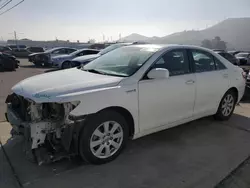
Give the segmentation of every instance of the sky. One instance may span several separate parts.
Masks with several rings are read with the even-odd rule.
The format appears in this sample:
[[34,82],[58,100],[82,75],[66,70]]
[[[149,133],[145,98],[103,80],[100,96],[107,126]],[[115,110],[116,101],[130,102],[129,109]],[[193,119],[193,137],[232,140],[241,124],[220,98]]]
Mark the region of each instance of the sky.
[[[115,40],[119,39],[119,34],[124,37],[132,33],[136,33],[147,36],[163,36],[185,30],[200,30],[213,25],[227,18],[250,17],[250,0],[26,0],[15,8],[8,12],[0,16],[0,39],[13,39],[13,32],[16,31],[18,39],[27,38],[34,40],[56,40],[54,39],[85,42],[90,39],[94,39],[99,42],[103,41],[103,34],[106,40]],[[22,0],[13,0],[6,7],[0,10],[0,13],[14,5]],[[9,0],[0,0],[0,9],[4,2]]]

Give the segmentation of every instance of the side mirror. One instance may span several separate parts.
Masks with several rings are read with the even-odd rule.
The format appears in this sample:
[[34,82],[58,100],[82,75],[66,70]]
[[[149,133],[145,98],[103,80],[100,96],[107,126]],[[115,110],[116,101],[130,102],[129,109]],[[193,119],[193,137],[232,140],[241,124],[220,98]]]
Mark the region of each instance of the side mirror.
[[160,68],[155,68],[151,70],[150,70],[147,75],[149,77],[147,78],[154,79],[164,79],[169,78],[169,73],[168,69]]

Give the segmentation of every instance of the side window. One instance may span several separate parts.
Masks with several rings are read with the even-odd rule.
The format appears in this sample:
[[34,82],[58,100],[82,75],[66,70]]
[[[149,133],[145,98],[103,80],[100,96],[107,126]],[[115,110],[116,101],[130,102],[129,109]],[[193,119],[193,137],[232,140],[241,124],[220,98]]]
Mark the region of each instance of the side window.
[[97,54],[98,52],[99,51],[92,50],[88,50],[87,49],[86,54],[90,55],[91,54]]
[[88,53],[86,53],[86,50],[83,51],[77,54],[77,56],[81,56],[88,55]]
[[59,49],[54,51],[53,50],[52,54],[61,54],[62,50],[61,52],[62,49]]
[[191,50],[191,54],[193,58],[194,62],[195,70],[197,72],[206,72],[215,70],[215,64],[214,59],[212,55],[206,52],[199,50]]
[[189,62],[187,56],[186,50],[175,50],[168,52],[161,57],[155,64],[153,67],[154,68],[165,68],[169,70],[170,76],[174,76],[179,75],[190,73],[190,69]]
[[65,49],[66,53],[69,54],[75,51],[74,49]]
[[214,57],[216,68],[217,70],[221,70],[226,69],[226,66],[220,61],[216,58]]

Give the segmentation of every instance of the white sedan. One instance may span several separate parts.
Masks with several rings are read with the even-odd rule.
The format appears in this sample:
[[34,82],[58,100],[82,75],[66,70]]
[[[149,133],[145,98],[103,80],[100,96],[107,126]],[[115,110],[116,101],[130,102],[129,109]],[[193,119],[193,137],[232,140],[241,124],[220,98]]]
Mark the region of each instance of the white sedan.
[[98,54],[99,52],[99,50],[93,49],[80,49],[68,54],[67,54],[55,56],[51,58],[51,62],[53,67],[57,67],[61,69],[71,68],[71,60],[77,57],[79,57],[91,55]]
[[[108,162],[116,158],[125,146],[129,138],[135,139],[152,133],[166,129],[206,116],[214,115],[216,120],[228,120],[231,116],[236,105],[242,97],[245,89],[245,75],[243,70],[212,51],[200,47],[180,45],[135,45],[118,48],[94,60],[82,68],[75,68],[36,76],[22,81],[12,88],[13,93],[5,100],[8,105],[7,116],[14,129],[20,133],[26,128],[30,134],[27,138],[35,155],[39,155],[41,149],[51,151],[52,148],[56,148],[55,152],[63,150],[71,154],[77,154],[90,163],[99,164]],[[40,161],[43,156],[36,156]]]

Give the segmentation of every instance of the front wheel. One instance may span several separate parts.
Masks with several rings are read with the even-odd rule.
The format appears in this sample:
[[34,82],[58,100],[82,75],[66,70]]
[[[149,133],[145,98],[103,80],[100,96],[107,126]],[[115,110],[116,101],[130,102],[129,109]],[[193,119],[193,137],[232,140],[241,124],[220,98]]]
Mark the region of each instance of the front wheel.
[[114,111],[107,110],[96,114],[88,121],[84,127],[80,136],[79,151],[82,158],[87,161],[94,164],[101,164],[106,163],[113,160],[120,154],[122,150],[125,146],[128,139],[128,126],[123,116],[118,113]]
[[71,68],[71,62],[70,61],[67,61],[63,62],[63,63],[61,68],[64,69]]
[[228,120],[231,116],[232,115],[235,108],[235,107],[237,100],[235,92],[231,90],[229,90],[223,97],[221,101],[218,109],[217,112],[214,117],[215,117],[215,119],[223,121],[224,120]]

